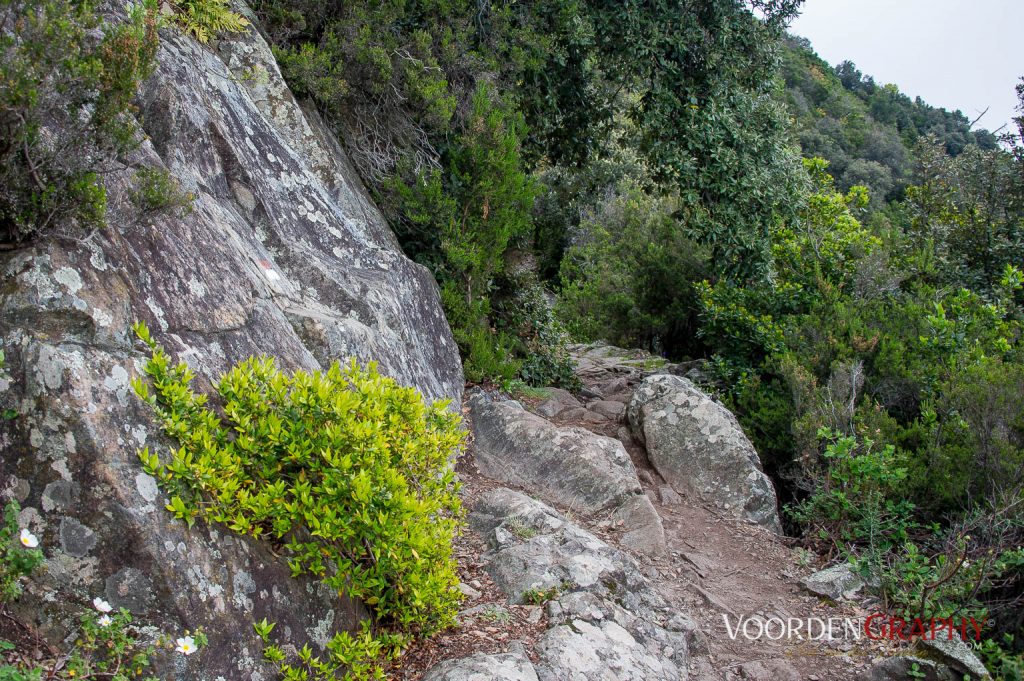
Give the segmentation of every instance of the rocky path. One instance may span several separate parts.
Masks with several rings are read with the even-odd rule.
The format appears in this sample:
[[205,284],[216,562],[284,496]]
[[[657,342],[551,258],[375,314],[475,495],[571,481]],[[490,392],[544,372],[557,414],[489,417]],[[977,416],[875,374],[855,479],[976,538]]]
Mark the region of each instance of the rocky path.
[[[563,410],[552,419],[560,425],[577,425],[620,440],[632,459],[646,495],[653,501],[665,531],[666,551],[663,556],[645,557],[643,570],[669,602],[698,621],[705,645],[693,655],[689,667],[691,679],[852,679],[869,666],[877,652],[863,642],[857,646],[848,641],[821,642],[773,641],[764,636],[751,640],[741,632],[731,639],[728,627],[736,628],[740,617],[789,618],[862,616],[865,611],[848,604],[844,606],[816,596],[800,586],[800,579],[814,571],[812,565],[801,566],[801,556],[770,530],[724,514],[691,495],[678,492],[660,476],[630,432],[625,411],[644,374],[665,369],[639,353],[624,358],[611,348],[596,348],[577,357],[586,389],[580,405],[589,413]],[[615,417],[602,421],[593,416],[594,412]],[[747,628],[756,635],[758,626]],[[611,407],[621,403],[621,410]]]
[[[471,444],[459,467],[472,529],[459,545],[467,601],[459,627],[411,653],[395,677],[433,681],[535,680],[550,681],[679,679],[762,680],[901,679],[909,665],[891,667],[900,651],[842,630],[842,619],[866,617],[872,603],[822,598],[800,584],[819,567],[780,535],[773,491],[732,414],[673,374],[700,368],[667,366],[648,356],[599,347],[578,349],[580,374],[586,386],[578,397],[556,389],[512,399],[479,391],[468,396],[465,410],[472,426]],[[791,636],[779,637],[781,624],[806,627],[808,618],[835,623],[835,638]],[[942,668],[927,662],[925,678],[945,679]],[[762,635],[760,621],[772,621],[772,636]],[[680,442],[699,443],[679,451],[671,449]]]

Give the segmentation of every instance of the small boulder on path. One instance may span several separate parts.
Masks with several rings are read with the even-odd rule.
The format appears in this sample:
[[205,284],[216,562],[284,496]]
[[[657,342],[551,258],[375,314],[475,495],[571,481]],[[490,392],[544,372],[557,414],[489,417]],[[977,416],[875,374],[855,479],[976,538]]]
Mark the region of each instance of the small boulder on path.
[[643,492],[633,464],[620,441],[576,427],[559,427],[511,402],[497,402],[481,390],[469,398],[476,464],[483,474],[507,484],[514,484],[547,501],[588,513],[612,510],[616,519],[623,521],[622,546],[640,553],[659,556],[665,549],[665,538],[661,519]]
[[589,512],[611,509],[627,499],[642,492],[633,464],[619,441],[579,428],[560,428],[543,418],[528,412],[512,403],[495,401],[485,393],[477,391],[469,399],[476,463],[481,472],[491,478],[520,486],[549,501]]
[[690,381],[677,375],[650,375],[642,381],[629,404],[627,414],[634,438],[645,446],[650,463],[671,486],[688,494],[692,494],[732,515],[743,518],[777,532],[781,532],[774,487],[762,470],[758,455],[733,414],[700,390]]
[[835,600],[839,600],[843,598],[850,598],[866,585],[864,580],[852,570],[850,564],[842,563],[817,572],[807,577],[801,581],[802,586],[814,593]]

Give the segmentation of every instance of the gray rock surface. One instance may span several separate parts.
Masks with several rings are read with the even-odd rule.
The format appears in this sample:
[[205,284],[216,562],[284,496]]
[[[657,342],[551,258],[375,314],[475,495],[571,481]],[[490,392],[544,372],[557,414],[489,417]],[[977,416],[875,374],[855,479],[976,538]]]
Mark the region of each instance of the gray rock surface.
[[842,563],[814,573],[800,581],[801,585],[813,593],[836,600],[844,598],[850,598],[866,585],[864,580],[852,570],[848,563]]
[[[484,494],[470,515],[470,525],[491,543],[488,569],[497,586],[513,601],[519,601],[527,590],[555,590],[556,596],[547,603],[549,628],[535,648],[539,658],[535,666],[540,681],[575,681],[585,679],[618,679],[636,681],[648,679],[683,680],[690,652],[702,644],[692,620],[673,610],[642,575],[635,560],[566,519],[550,507],[523,494],[507,489],[498,489]],[[510,522],[533,530],[527,540],[509,529]]]
[[613,520],[622,522],[620,528],[623,533],[619,539],[620,545],[636,553],[650,556],[663,555],[666,550],[665,532],[660,518],[649,497],[645,494],[629,498],[615,510],[612,516]]
[[645,446],[650,462],[667,482],[677,489],[696,496],[735,516],[744,518],[777,532],[781,531],[773,485],[763,472],[756,452],[732,414],[684,378],[671,375],[653,375],[643,379],[628,406],[627,415],[634,438]]
[[[162,678],[194,678],[197,664],[206,679],[261,679],[260,645],[250,623],[266,616],[299,647],[306,641],[319,648],[334,631],[354,625],[360,609],[311,583],[290,578],[287,566],[264,547],[197,524],[190,530],[164,510],[165,497],[142,471],[135,452],[138,447],[165,448],[150,413],[132,396],[129,380],[141,367],[142,354],[132,342],[130,323],[143,319],[172,355],[191,364],[201,387],[235,362],[260,352],[278,356],[282,368],[316,369],[349,356],[378,361],[382,371],[434,398],[460,399],[463,381],[459,359],[430,272],[406,259],[327,126],[296,103],[284,83],[268,46],[254,29],[205,47],[170,27],[162,33],[158,70],[139,95],[142,125],[149,138],[130,160],[135,167],[109,176],[109,227],[90,234],[45,237],[30,247],[0,255],[0,336],[11,376],[0,399],[22,415],[0,424],[0,491],[23,501],[22,522],[39,536],[48,560],[42,579],[49,595],[32,591],[18,605],[24,615],[51,637],[64,637],[80,604],[99,594],[172,633],[203,625],[210,635],[210,648],[190,660],[191,669],[163,670]],[[126,198],[136,167],[166,168],[197,198],[189,215],[168,211],[140,213]]]
[[581,403],[578,399],[566,390],[558,388],[546,388],[549,393],[549,397],[532,408],[533,412],[545,418],[552,418],[569,409],[577,409],[582,407]]
[[627,453],[617,440],[601,436],[580,428],[559,428],[543,418],[504,402],[496,401],[482,391],[476,391],[469,398],[475,460],[480,471],[491,478],[521,486],[543,498],[566,506],[590,512],[609,509],[642,492],[635,469]]
[[624,414],[626,405],[622,402],[606,400],[597,400],[587,404],[587,409],[602,415],[612,420],[619,420]]
[[938,635],[933,639],[929,640],[921,639],[918,644],[929,650],[929,657],[939,657],[947,666],[963,675],[967,675],[972,679],[983,679],[990,678],[988,670],[969,646],[956,635],[951,639],[947,636]]
[[858,677],[858,681],[961,681],[962,677],[946,666],[931,660],[909,656],[895,656],[881,661],[874,664]]
[[537,681],[538,677],[533,665],[520,645],[512,647],[509,652],[496,654],[477,654],[464,658],[444,662],[432,668],[422,677],[424,681]]
[[613,511],[614,517],[624,524],[623,546],[638,552],[657,556],[665,550],[664,530],[659,516],[643,493],[633,463],[620,442],[577,427],[559,428],[550,422],[507,401],[501,402],[478,390],[469,399],[474,458],[480,471],[491,478],[526,489],[544,500],[584,512]]

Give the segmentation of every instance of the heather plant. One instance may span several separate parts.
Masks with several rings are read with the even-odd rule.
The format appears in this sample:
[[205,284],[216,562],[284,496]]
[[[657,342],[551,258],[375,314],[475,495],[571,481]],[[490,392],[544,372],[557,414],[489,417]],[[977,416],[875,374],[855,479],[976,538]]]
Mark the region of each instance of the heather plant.
[[40,232],[58,225],[75,225],[87,229],[103,225],[107,199],[102,177],[120,156],[136,146],[140,138],[133,116],[132,100],[140,83],[153,72],[158,44],[158,14],[155,0],[129,5],[126,21],[103,21],[96,11],[95,3],[66,0],[1,0],[0,24],[13,29],[0,32],[0,228],[7,243],[20,243]]

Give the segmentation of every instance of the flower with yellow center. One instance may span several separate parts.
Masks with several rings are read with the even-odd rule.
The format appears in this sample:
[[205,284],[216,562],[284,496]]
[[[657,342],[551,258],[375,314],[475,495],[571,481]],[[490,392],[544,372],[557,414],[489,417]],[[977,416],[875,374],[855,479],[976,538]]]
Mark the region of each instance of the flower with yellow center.
[[93,601],[93,605],[98,612],[103,613],[108,613],[112,611],[112,606],[106,601],[100,597],[96,597]]
[[38,546],[39,542],[38,538],[28,529],[22,529],[20,535],[20,540],[23,545],[28,548],[35,548]]
[[186,655],[190,655],[196,651],[196,648],[194,640],[190,635],[182,638],[178,638],[176,641],[177,646],[176,651]]

